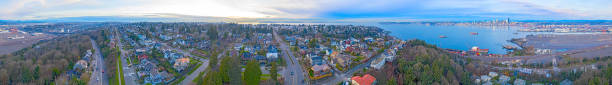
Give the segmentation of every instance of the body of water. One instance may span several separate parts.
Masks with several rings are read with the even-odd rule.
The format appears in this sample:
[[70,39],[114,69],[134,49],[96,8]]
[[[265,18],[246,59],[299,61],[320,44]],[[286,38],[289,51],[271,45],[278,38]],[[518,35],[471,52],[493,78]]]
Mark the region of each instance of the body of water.
[[[390,35],[406,40],[413,39],[420,39],[425,41],[428,43],[436,45],[439,47],[444,48],[463,50],[470,50],[474,45],[482,49],[489,49],[489,53],[500,54],[504,54],[508,51],[502,48],[506,45],[518,46],[508,41],[513,38],[521,38],[527,35],[532,34],[538,34],[533,32],[518,32],[519,27],[505,26],[444,26],[432,25],[406,24],[379,24],[378,26],[392,33]],[[439,36],[446,36],[446,38],[442,38]],[[473,33],[478,33],[475,35],[471,34]]]
[[[522,38],[527,35],[538,34],[553,34],[551,33],[527,32],[517,32],[520,27],[506,26],[454,26],[432,25],[410,24],[389,24],[367,23],[271,23],[274,24],[317,24],[340,25],[355,25],[376,26],[391,32],[390,36],[391,35],[399,38],[405,40],[418,39],[423,40],[430,44],[433,44],[441,48],[445,48],[462,50],[466,51],[470,49],[474,46],[476,46],[482,49],[489,49],[489,53],[498,54],[504,54],[508,51],[502,48],[505,45],[511,45],[517,47],[517,45],[507,41],[513,38]],[[440,36],[446,36],[446,38],[440,38]],[[473,35],[470,33],[477,33],[477,35]]]

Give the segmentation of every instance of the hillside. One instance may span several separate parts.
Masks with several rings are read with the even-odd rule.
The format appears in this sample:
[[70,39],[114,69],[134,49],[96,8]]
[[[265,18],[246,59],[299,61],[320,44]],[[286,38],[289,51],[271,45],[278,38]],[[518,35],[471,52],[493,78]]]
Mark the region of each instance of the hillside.
[[372,73],[377,79],[381,85],[416,85],[414,84],[423,85],[468,85],[472,84],[469,77],[470,73],[466,71],[462,65],[464,65],[467,63],[461,57],[455,56],[444,51],[432,45],[427,44],[421,40],[410,40],[403,48],[398,51],[397,58],[391,63],[387,63],[382,71]]

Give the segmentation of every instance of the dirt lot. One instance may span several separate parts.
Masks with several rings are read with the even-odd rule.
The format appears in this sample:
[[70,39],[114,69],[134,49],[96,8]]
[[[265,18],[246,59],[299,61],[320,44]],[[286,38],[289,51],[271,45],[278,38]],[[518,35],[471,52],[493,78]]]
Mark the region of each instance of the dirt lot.
[[[28,47],[37,42],[41,40],[50,39],[54,38],[56,36],[45,34],[44,34],[33,36],[29,34],[15,33],[0,33],[0,55],[11,53],[21,49],[25,47]],[[15,35],[20,36],[24,36],[24,38],[20,39],[10,39],[7,37],[14,37]]]
[[529,46],[533,46],[536,48],[556,49],[559,50],[571,50],[589,48],[610,44],[612,44],[612,34],[576,34],[556,35],[552,35],[546,34],[548,35],[540,35],[528,36],[526,37],[527,41],[526,45]]
[[501,57],[472,56],[467,56],[467,57],[479,60],[486,62],[501,61],[507,61],[520,59],[529,63],[544,63],[551,62],[552,58],[559,56],[565,55],[577,58],[590,58],[608,56],[612,56],[612,34],[569,34],[565,35],[540,35],[528,36],[526,37],[527,41],[527,46],[533,46],[536,48],[542,48],[560,50],[567,50],[565,51],[559,52],[552,54],[541,55],[525,56]]

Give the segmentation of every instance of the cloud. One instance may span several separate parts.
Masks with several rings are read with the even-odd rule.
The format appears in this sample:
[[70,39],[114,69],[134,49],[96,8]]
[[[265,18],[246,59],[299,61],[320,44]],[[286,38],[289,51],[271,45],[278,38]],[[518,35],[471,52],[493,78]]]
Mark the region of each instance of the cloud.
[[483,18],[493,18],[508,17],[520,19],[612,19],[612,11],[606,8],[612,8],[612,2],[604,0],[591,0],[587,1],[577,0],[476,0],[8,0],[6,1],[0,1],[0,5],[5,6],[6,10],[0,10],[0,19],[26,19],[87,16],[143,16],[149,14],[161,13],[200,16],[231,17],[270,18],[309,19],[339,19],[362,18],[374,18],[378,19],[385,18],[420,19],[460,19]]
[[256,12],[267,15],[286,18],[337,18],[341,19],[348,18],[369,18],[392,17],[404,17],[427,18],[439,18],[448,17],[457,18],[494,17],[517,17],[517,18],[537,16],[549,17],[553,14],[555,17],[572,16],[578,15],[575,10],[567,9],[559,9],[538,4],[535,2],[511,1],[507,0],[378,0],[374,1],[370,0],[309,0],[305,1],[301,0],[249,0],[245,1],[241,0],[224,0],[219,2],[223,4],[238,8]]

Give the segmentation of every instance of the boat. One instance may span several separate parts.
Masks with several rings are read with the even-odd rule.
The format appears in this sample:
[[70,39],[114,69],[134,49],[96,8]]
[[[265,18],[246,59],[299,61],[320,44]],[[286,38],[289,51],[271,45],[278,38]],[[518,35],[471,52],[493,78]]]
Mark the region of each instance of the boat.
[[9,35],[8,39],[21,39],[26,37],[22,36],[19,36],[15,35],[14,37],[10,37]]
[[478,33],[476,32],[470,32],[471,35],[478,35]]
[[503,48],[506,49],[513,50],[511,49],[515,49],[517,48],[511,45],[504,45]]
[[443,38],[447,38],[447,36],[441,35],[438,37]]

